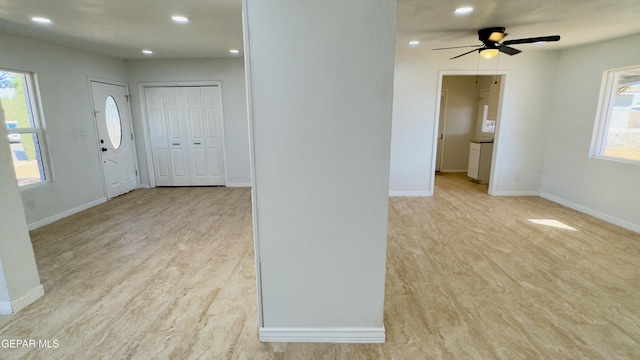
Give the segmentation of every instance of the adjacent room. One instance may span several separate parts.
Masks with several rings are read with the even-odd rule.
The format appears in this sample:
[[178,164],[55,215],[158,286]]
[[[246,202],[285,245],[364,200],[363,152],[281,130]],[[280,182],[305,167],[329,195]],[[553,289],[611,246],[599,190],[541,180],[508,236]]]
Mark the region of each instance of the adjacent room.
[[375,1],[360,4],[241,0],[136,3],[88,0],[51,2],[8,0],[0,5],[0,141],[0,359],[101,358],[383,359],[396,358],[561,358],[632,359],[640,357],[640,124],[640,4],[594,0],[539,4],[523,0],[456,4],[426,0]]

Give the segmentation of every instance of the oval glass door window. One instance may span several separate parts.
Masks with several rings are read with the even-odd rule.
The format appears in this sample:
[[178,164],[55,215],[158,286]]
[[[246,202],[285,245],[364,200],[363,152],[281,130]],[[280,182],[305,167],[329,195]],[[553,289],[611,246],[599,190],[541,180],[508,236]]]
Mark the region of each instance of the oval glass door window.
[[114,149],[118,149],[121,145],[122,139],[122,127],[121,120],[118,108],[115,100],[112,96],[108,96],[106,103],[105,117],[107,130],[109,137]]

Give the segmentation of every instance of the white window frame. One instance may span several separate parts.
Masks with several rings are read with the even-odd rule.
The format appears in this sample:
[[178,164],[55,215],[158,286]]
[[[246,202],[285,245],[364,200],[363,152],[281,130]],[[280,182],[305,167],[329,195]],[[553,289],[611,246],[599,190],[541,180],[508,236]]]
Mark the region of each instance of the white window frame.
[[640,165],[640,160],[604,155],[606,140],[609,130],[610,123],[614,105],[614,93],[620,74],[629,71],[640,71],[640,65],[614,69],[604,71],[601,84],[599,101],[596,113],[595,123],[590,150],[589,156],[594,158],[627,163]]
[[31,184],[19,186],[20,190],[28,189],[53,182],[53,173],[49,158],[48,142],[45,133],[45,123],[40,96],[39,87],[36,73],[32,72],[9,69],[4,68],[0,68],[0,70],[17,74],[21,74],[25,76],[27,110],[33,122],[33,127],[27,128],[19,128],[7,129],[7,134],[35,134],[38,139],[39,152],[42,165],[42,170],[44,173],[44,180]]

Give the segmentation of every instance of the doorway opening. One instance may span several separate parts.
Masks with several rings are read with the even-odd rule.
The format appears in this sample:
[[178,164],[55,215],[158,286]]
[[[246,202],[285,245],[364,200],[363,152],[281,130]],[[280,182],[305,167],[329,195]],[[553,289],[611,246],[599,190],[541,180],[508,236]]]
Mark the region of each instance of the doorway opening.
[[[505,85],[505,73],[474,73],[459,71],[441,72],[439,80],[439,96],[437,102],[437,111],[435,124],[434,155],[433,162],[435,175],[440,176],[444,174],[457,173],[471,181],[488,186],[487,193],[492,194],[491,177],[497,164],[496,159],[498,136],[502,110],[501,108]],[[431,186],[435,187],[435,177]]]

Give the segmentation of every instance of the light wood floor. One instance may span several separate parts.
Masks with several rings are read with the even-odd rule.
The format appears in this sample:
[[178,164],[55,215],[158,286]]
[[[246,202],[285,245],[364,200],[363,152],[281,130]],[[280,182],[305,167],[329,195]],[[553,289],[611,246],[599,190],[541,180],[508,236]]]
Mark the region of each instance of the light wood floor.
[[[258,341],[250,198],[248,189],[207,188],[141,189],[32,232],[35,253],[46,295],[17,315],[0,317],[0,339],[58,339],[58,349],[0,349],[0,359],[469,359],[640,359],[640,236],[536,197],[489,197],[485,187],[456,174],[439,174],[436,178],[436,195],[431,198],[391,198],[390,203],[385,315],[388,342],[379,345],[315,344],[263,344]],[[570,230],[531,223],[528,219],[555,219],[576,229]]]

